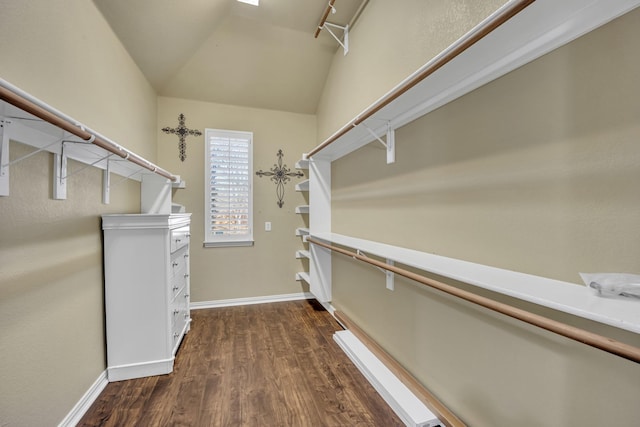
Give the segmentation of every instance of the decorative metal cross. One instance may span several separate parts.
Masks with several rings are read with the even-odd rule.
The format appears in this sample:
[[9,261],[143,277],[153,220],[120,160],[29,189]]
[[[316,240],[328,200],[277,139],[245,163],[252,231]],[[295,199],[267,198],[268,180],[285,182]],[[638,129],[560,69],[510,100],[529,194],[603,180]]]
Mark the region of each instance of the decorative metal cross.
[[277,203],[280,208],[282,208],[284,204],[284,184],[292,178],[289,177],[302,177],[305,175],[300,171],[292,172],[287,166],[282,164],[282,160],[284,156],[283,152],[280,148],[277,153],[278,160],[278,164],[273,166],[270,170],[272,172],[265,172],[261,170],[257,171],[256,174],[261,177],[266,176],[270,176],[272,181],[276,183],[277,187],[276,191],[278,199]]
[[175,128],[166,127],[161,130],[168,134],[174,134],[178,135],[179,139],[179,156],[180,160],[184,162],[186,158],[186,137],[189,135],[197,136],[201,136],[202,134],[199,130],[195,130],[189,129],[185,126],[185,118],[184,114],[180,114],[178,117],[179,126]]

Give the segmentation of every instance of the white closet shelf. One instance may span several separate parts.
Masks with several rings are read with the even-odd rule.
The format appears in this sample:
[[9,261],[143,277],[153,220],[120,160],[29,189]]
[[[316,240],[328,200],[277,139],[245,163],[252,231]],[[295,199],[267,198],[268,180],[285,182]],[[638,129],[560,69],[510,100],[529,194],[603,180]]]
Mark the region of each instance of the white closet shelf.
[[310,157],[319,157],[333,161],[385,135],[389,128],[396,129],[553,50],[639,6],[640,0],[594,0],[586,2],[582,0],[537,0],[431,74],[415,84],[416,79],[454,52],[486,23],[502,11],[512,6],[516,1],[511,0],[484,21],[462,37],[337,131],[320,145],[309,152]]
[[296,252],[296,258],[299,259],[310,259],[310,252],[306,250],[299,250],[297,251]]
[[[156,173],[171,179],[177,188],[183,188],[179,178],[109,139],[4,80],[0,79],[0,89],[2,96],[0,103],[0,126],[11,140],[34,147],[39,151],[45,151],[60,155],[123,176],[140,181],[143,173]],[[0,156],[4,162],[7,156],[0,149]],[[82,137],[76,135],[87,135]]]
[[298,214],[308,214],[309,212],[309,205],[300,205],[302,206],[297,206],[295,209],[295,213]]
[[299,160],[295,163],[295,168],[298,169],[306,170],[309,169],[309,160],[305,158],[307,157],[304,155],[303,154],[303,158]]
[[296,274],[296,281],[303,281],[307,283],[308,284],[310,284],[310,277],[308,272],[299,272],[297,273]]
[[309,232],[309,228],[304,228],[300,227],[302,228],[297,228],[295,234],[297,236],[308,236],[310,231]]
[[305,179],[307,180],[302,181],[295,186],[296,191],[300,192],[304,192],[309,191],[309,179]]
[[622,329],[640,334],[640,301],[630,299],[606,298],[597,296],[584,286],[576,284],[498,268],[377,242],[333,233],[312,233],[311,237],[362,251],[368,255],[373,255],[415,268],[529,302]]

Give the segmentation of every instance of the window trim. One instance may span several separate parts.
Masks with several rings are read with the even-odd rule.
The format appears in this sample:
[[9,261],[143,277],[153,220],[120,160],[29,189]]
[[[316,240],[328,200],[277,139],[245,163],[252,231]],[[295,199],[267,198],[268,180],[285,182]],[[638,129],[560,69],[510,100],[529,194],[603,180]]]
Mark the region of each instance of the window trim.
[[[203,247],[207,248],[220,247],[229,247],[254,246],[254,227],[253,220],[254,216],[253,207],[253,190],[254,186],[253,181],[253,132],[219,129],[205,128],[204,167],[204,236]],[[249,233],[237,237],[231,236],[215,237],[210,234],[211,224],[210,213],[211,215],[211,196],[210,173],[211,169],[210,160],[210,136],[233,135],[248,137],[249,141],[249,157],[248,161],[249,179]]]

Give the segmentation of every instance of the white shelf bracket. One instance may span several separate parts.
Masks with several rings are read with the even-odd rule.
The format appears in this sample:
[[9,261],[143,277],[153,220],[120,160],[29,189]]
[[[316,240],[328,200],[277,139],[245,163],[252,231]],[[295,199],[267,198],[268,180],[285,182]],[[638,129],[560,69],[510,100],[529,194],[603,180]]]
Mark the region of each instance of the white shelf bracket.
[[106,169],[103,170],[103,183],[102,204],[110,204],[110,187],[111,167],[111,163],[110,159],[107,159]]
[[[349,50],[349,25],[342,26],[328,22],[325,22],[321,29],[326,29],[329,33],[340,45],[343,49],[345,57]],[[335,28],[339,29],[343,31],[343,39],[341,40],[330,28]]]
[[[391,271],[387,270],[385,270],[386,282],[386,288],[392,291],[395,289],[395,273]],[[394,266],[394,261],[390,259],[386,259],[386,263],[390,266]]]
[[66,178],[67,174],[67,157],[64,153],[64,143],[60,154],[54,153],[54,160],[53,171],[54,175],[53,180],[53,198],[56,200],[63,200],[67,199],[67,188],[66,184],[67,182]]
[[395,163],[395,129],[391,128],[390,122],[387,125],[387,133],[386,137],[387,145],[386,143],[387,155],[387,164]]
[[386,141],[376,134],[373,130],[363,123],[360,123],[372,136],[386,148],[387,156],[387,164],[395,163],[395,129],[392,128],[390,122],[387,123]]
[[[386,288],[393,291],[395,287],[395,273],[393,272],[377,266],[373,266],[378,270],[385,274]],[[355,249],[357,254],[363,257],[368,258],[366,254],[359,249]],[[386,260],[386,264],[390,266],[394,266],[394,261],[388,258]],[[356,259],[355,257],[352,258]]]
[[7,129],[9,122],[0,119],[0,196],[9,196],[9,133]]

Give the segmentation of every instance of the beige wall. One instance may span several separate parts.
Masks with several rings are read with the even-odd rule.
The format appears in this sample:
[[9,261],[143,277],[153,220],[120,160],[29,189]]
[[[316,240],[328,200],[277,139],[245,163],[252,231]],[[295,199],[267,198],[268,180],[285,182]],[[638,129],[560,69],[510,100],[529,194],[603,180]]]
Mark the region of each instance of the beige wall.
[[32,0],[28,1],[0,0],[0,77],[151,161],[155,161],[155,93],[108,25],[92,1],[74,0]]
[[[302,248],[301,238],[294,235],[295,228],[305,226],[307,215],[295,215],[295,206],[307,203],[306,195],[295,191],[295,184],[303,179],[294,178],[286,184],[283,209],[277,206],[276,186],[268,177],[255,177],[255,170],[267,171],[277,163],[276,153],[281,148],[284,153],[283,163],[293,171],[296,160],[315,143],[315,116],[216,104],[172,98],[160,97],[158,101],[158,128],[177,126],[178,114],[185,114],[187,128],[203,131],[203,137],[187,137],[187,159],[182,163],[178,157],[178,137],[158,131],[159,164],[180,175],[187,182],[187,188],[174,191],[174,202],[184,205],[192,215],[191,288],[192,301],[206,301],[295,293],[309,290],[294,280],[295,273],[306,269],[302,261],[295,259],[295,251]],[[251,247],[221,248],[203,248],[204,232],[204,128],[211,128],[253,132],[254,233],[255,245]],[[264,221],[272,222],[272,232],[264,232]]]
[[[462,259],[577,283],[581,271],[614,271],[638,273],[640,253],[640,193],[636,184],[640,181],[640,97],[640,62],[634,42],[640,35],[640,10],[636,10],[604,27],[396,131],[397,163],[386,166],[383,152],[372,143],[333,164],[332,231]],[[334,306],[345,311],[471,426],[563,426],[636,425],[639,419],[640,369],[636,364],[445,297],[398,278],[395,292],[386,291],[381,273],[338,256],[334,260]],[[535,311],[640,346],[640,336],[542,309]]]
[[339,50],[335,56],[329,72],[317,111],[318,121],[318,143],[324,140],[432,58],[506,2],[502,0],[486,0],[481,2],[473,0],[398,0],[394,1],[370,0],[349,36],[350,48],[346,56]]
[[[105,369],[102,251],[100,219],[101,213],[139,212],[139,183],[123,182],[111,188],[111,205],[102,205],[102,172],[90,167],[69,179],[67,201],[51,200],[51,154],[41,153],[11,167],[10,197],[0,197],[0,316],[0,425],[21,426],[52,426],[60,422]],[[132,150],[154,161],[156,156],[155,135],[155,95],[90,0],[39,1],[0,1],[0,77],[19,87]],[[30,152],[33,148],[11,142],[11,159]],[[72,173],[83,166],[71,160],[68,171]]]

